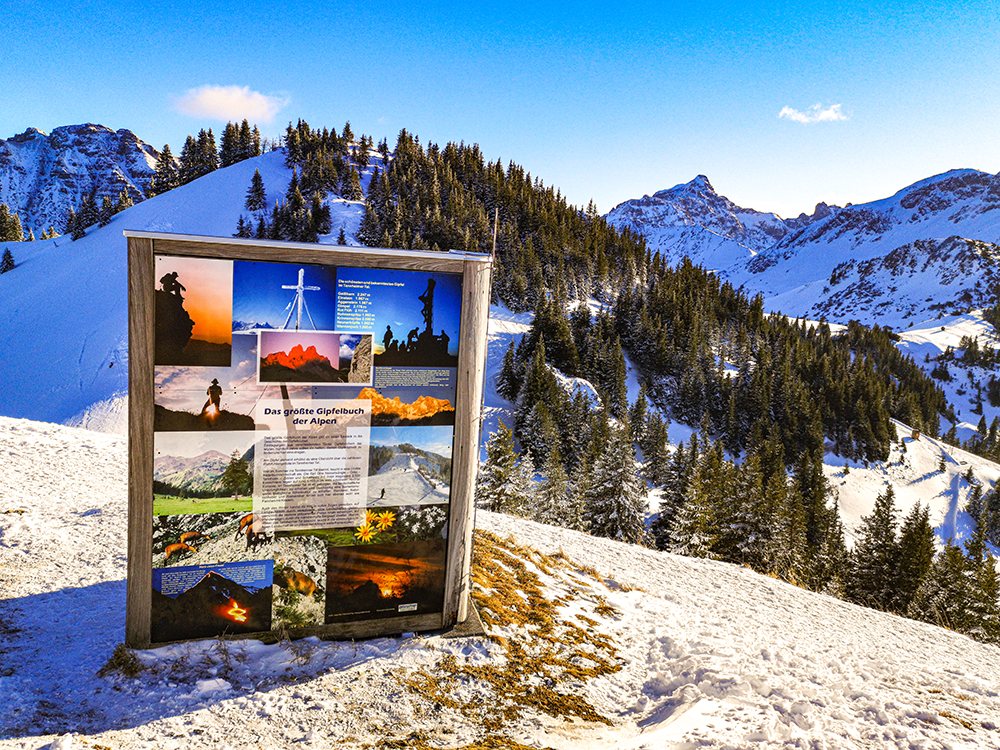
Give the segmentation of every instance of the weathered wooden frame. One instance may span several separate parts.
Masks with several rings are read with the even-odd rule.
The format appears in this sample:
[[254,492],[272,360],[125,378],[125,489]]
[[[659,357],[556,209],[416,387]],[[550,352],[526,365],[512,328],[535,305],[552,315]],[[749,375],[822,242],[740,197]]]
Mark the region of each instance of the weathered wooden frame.
[[[299,263],[463,274],[459,343],[457,392],[443,611],[409,617],[369,620],[297,629],[293,635],[318,635],[331,638],[359,638],[445,628],[465,621],[469,612],[469,592],[481,408],[486,357],[486,332],[490,291],[491,258],[481,254],[455,252],[441,253],[192,236],[126,230],[128,250],[129,358],[129,505],[126,622],[126,644],[134,649],[151,646],[153,426],[154,382],[154,258],[156,254],[238,260]],[[264,631],[239,638],[273,636],[272,631]]]

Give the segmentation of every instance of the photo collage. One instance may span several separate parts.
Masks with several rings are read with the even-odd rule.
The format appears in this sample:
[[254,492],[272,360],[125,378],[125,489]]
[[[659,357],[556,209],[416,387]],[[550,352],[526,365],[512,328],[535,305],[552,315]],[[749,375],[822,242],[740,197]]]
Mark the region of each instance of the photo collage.
[[153,643],[435,613],[443,611],[454,428],[462,280],[461,274],[159,255],[155,259],[152,583],[151,639]]

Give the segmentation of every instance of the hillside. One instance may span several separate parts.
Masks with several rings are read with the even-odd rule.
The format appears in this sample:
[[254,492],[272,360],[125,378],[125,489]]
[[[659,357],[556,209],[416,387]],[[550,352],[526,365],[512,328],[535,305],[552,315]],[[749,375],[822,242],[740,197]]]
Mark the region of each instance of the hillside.
[[0,678],[6,709],[0,716],[0,748],[161,748],[165,740],[187,748],[341,746],[465,747],[490,741],[493,747],[612,748],[671,747],[1000,748],[1000,650],[939,628],[858,607],[729,564],[685,558],[481,511],[477,520],[476,593],[489,636],[450,639],[441,634],[329,644],[314,639],[277,643],[203,641],[137,652],[139,673],[97,675],[123,637],[126,504],[124,439],[66,427],[2,418],[0,422],[0,449],[7,457],[0,469],[0,573],[8,603],[0,613],[0,645],[6,666]]
[[[108,226],[91,228],[85,237],[73,242],[69,236],[30,243],[0,243],[13,252],[18,267],[0,278],[0,295],[5,324],[0,330],[0,368],[5,374],[5,387],[0,395],[0,414],[54,422],[75,424],[125,433],[124,396],[127,389],[127,330],[126,241],[122,233],[125,229],[231,237],[243,208],[243,200],[256,168],[262,175],[269,205],[283,197],[291,175],[281,152],[271,152],[211,173],[195,181],[138,204],[115,216]],[[342,225],[350,236],[358,227],[363,202],[331,200],[335,233]],[[336,236],[321,238],[330,245]]]

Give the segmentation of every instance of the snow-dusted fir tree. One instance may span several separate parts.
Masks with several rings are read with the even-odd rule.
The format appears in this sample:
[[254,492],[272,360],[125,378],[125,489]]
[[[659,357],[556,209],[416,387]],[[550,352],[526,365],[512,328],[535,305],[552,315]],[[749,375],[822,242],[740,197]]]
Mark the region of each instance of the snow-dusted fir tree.
[[579,530],[583,530],[583,520],[581,516],[580,497],[574,484],[570,479],[563,465],[559,451],[557,447],[550,451],[542,469],[543,478],[535,492],[532,513],[533,519],[545,524]]
[[687,483],[682,504],[675,514],[671,531],[671,540],[668,551],[694,557],[718,557],[717,546],[720,540],[720,514],[716,498],[730,496],[732,492],[733,478],[730,464],[724,460],[721,444],[717,443],[704,453],[703,457]]
[[890,612],[896,596],[896,585],[899,550],[896,534],[897,520],[892,486],[877,497],[871,514],[862,518],[857,541],[851,556],[850,574],[846,587],[847,597],[857,603]]
[[646,486],[637,471],[635,451],[626,428],[616,426],[611,429],[611,435],[604,450],[594,463],[588,484],[582,491],[585,523],[592,534],[643,545],[648,540],[645,522],[645,504]]
[[513,436],[511,430],[501,421],[496,432],[491,435],[486,446],[487,458],[479,473],[476,492],[476,505],[488,511],[521,514],[525,513],[530,504],[531,496],[531,480],[534,470],[530,455],[526,453],[519,465],[513,446]]

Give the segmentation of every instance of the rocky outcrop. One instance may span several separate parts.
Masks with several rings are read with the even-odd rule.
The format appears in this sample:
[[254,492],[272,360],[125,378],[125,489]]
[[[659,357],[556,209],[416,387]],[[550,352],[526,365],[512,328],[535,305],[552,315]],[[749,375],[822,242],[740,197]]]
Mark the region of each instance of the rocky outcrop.
[[145,199],[160,153],[126,129],[115,130],[90,123],[56,128],[48,135],[33,127],[0,143],[0,202],[5,203],[21,217],[25,233],[30,229],[38,236],[51,225],[59,232],[63,231],[64,220],[70,207],[78,207],[86,196],[93,194],[99,206],[103,196],[116,200],[122,190],[127,190],[135,203]]

